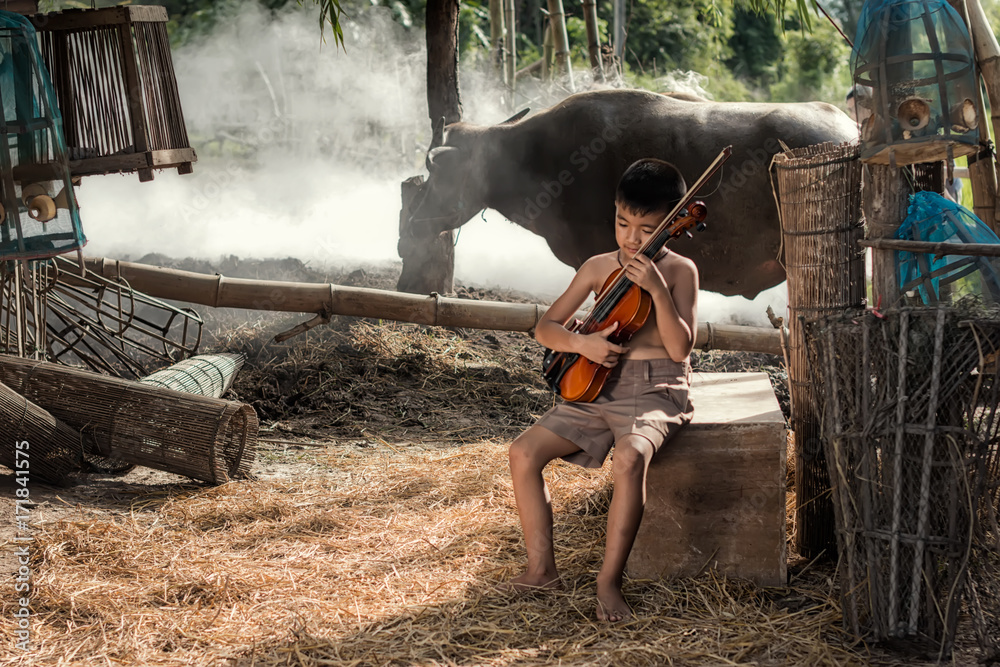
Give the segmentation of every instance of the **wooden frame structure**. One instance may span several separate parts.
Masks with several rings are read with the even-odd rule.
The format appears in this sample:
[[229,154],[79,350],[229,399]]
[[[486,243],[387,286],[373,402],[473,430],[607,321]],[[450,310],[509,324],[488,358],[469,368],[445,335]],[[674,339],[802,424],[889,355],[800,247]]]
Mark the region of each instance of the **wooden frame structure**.
[[176,168],[180,174],[190,173],[197,157],[188,140],[171,57],[166,25],[169,16],[163,6],[132,5],[90,10],[74,10],[29,16],[40,37],[42,55],[49,70],[62,114],[72,176],[137,171],[141,181],[152,180],[153,169]]

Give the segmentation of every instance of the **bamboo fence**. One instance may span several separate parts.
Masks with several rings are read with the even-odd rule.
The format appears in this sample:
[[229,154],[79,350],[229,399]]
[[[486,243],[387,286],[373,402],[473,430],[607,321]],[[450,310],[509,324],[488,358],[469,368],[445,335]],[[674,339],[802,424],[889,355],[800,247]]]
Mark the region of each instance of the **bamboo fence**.
[[[101,258],[86,258],[84,263],[88,271],[112,281],[121,281],[137,291],[159,298],[212,306],[288,312],[316,313],[317,317],[279,336],[286,338],[323,323],[332,315],[375,318],[429,325],[511,331],[531,331],[548,308],[538,304],[509,303],[445,297],[438,294],[422,295],[350,286],[229,278],[219,274],[210,275]],[[700,349],[720,349],[781,354],[780,333],[778,329],[699,322],[696,345]],[[64,270],[61,278],[68,284],[74,284],[77,278]]]
[[829,480],[820,440],[820,425],[810,380],[803,331],[803,320],[845,309],[863,309],[865,295],[864,256],[857,243],[863,236],[861,208],[861,167],[857,145],[825,143],[778,154],[774,159],[789,295],[789,330],[788,357],[792,428],[795,434],[796,536],[796,548],[802,556],[813,557],[835,548],[834,519],[829,494]]

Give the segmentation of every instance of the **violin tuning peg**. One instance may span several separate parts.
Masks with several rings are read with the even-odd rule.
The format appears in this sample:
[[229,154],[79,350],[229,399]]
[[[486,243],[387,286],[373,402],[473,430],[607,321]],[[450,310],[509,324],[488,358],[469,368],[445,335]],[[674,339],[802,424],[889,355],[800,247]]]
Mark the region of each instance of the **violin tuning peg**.
[[685,230],[685,235],[690,238],[693,238],[693,235],[690,230]]
[[706,230],[707,226],[704,222],[700,223],[696,226],[696,230],[700,232]]

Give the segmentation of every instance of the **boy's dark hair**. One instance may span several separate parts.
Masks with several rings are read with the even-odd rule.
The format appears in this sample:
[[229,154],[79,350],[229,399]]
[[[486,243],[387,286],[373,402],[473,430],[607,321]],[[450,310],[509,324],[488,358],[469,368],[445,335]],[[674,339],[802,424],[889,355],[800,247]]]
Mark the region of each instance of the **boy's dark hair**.
[[644,158],[633,163],[622,176],[617,187],[616,202],[622,205],[635,215],[642,216],[655,212],[661,211],[665,214],[676,204],[687,191],[685,181],[675,166],[668,162],[653,158]]

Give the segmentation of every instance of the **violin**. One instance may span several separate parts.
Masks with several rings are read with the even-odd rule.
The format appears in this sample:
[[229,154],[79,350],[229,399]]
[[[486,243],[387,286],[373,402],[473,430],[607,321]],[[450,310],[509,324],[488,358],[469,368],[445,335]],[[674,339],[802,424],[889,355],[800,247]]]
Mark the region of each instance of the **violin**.
[[[617,327],[607,340],[622,346],[645,324],[652,309],[652,296],[625,277],[624,267],[613,271],[606,280],[587,319],[566,323],[567,330],[575,333],[588,334],[600,331],[617,322]],[[569,401],[591,402],[599,395],[612,369],[593,362],[579,354],[546,350],[542,365],[542,376],[553,391]],[[690,235],[690,230],[704,231],[708,210],[703,201],[692,201],[695,194],[731,154],[731,146],[727,146],[645,242],[638,251],[652,260],[668,241],[683,234]]]

